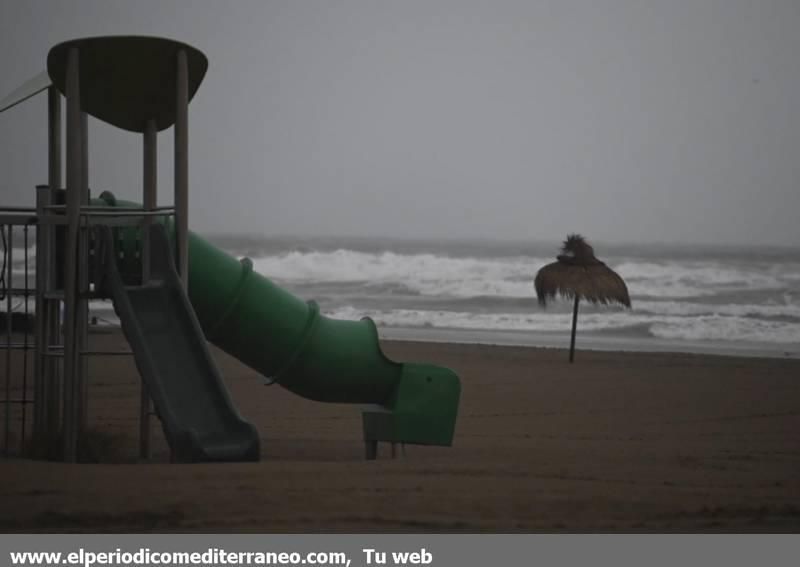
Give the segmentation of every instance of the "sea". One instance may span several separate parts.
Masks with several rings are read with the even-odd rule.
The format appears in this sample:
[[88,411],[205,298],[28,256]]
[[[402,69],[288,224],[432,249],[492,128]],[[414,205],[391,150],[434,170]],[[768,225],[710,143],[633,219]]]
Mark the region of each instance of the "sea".
[[[561,242],[501,242],[446,240],[398,240],[374,238],[314,238],[215,235],[207,239],[236,257],[249,256],[256,270],[303,299],[316,300],[325,316],[344,319],[373,318],[382,338],[568,348],[570,338],[573,302],[559,299],[540,307],[532,284],[538,269],[555,260]],[[770,357],[800,357],[800,249],[760,247],[723,247],[676,245],[633,245],[593,243],[598,257],[626,280],[633,307],[580,304],[576,349],[689,352]],[[116,324],[112,308],[105,302],[93,302],[93,312],[100,323]],[[17,249],[14,258],[14,271],[18,281],[22,275],[23,250]],[[13,309],[22,310],[20,299],[15,299]]]

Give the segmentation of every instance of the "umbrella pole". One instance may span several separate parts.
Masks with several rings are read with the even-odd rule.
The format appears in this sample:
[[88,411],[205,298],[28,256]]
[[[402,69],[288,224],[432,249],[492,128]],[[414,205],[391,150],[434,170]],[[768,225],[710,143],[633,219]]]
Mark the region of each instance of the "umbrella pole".
[[576,332],[577,320],[579,301],[579,297],[576,293],[574,303],[572,325],[571,342],[570,349],[569,362],[573,364],[574,358],[574,353]]

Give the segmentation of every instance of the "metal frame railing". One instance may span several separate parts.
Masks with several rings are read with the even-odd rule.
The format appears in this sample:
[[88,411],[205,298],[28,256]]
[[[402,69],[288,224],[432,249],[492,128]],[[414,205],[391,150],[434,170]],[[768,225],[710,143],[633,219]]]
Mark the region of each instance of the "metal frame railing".
[[[29,354],[35,347],[35,343],[32,339],[29,324],[31,319],[30,298],[35,291],[30,286],[29,252],[30,248],[29,229],[33,223],[30,214],[33,210],[19,207],[12,210],[0,208],[0,239],[2,243],[2,266],[0,266],[0,300],[5,306],[5,340],[0,341],[0,350],[6,351],[3,367],[3,379],[0,383],[1,392],[0,405],[3,409],[3,434],[1,440],[0,452],[4,457],[24,453],[28,431],[28,406],[33,403],[29,388],[30,369]],[[14,232],[17,227],[22,228],[23,260],[22,286],[15,284]],[[21,302],[24,328],[20,342],[15,339],[15,313],[19,312],[13,302],[16,297],[22,297]],[[18,373],[13,371],[12,366],[15,351],[21,351],[21,369]],[[11,439],[13,422],[17,422],[19,438],[15,452]],[[21,373],[21,384],[13,384],[13,377]],[[21,408],[16,417],[11,415],[17,407]]]
[[[68,429],[78,429],[71,434],[80,436],[86,428],[88,411],[88,358],[95,356],[126,356],[132,354],[130,350],[98,350],[90,348],[88,341],[89,300],[96,297],[90,288],[88,272],[74,292],[82,301],[83,316],[79,318],[76,354],[79,368],[76,387],[78,414],[70,421],[65,414],[67,385],[63,383],[65,348],[61,317],[62,305],[68,300],[66,290],[57,288],[56,248],[65,243],[56,241],[55,227],[67,225],[66,205],[52,205],[53,193],[48,186],[37,186],[37,207],[0,207],[0,226],[4,239],[3,255],[7,260],[0,285],[0,293],[6,305],[7,316],[5,341],[0,340],[0,350],[5,351],[4,370],[0,385],[3,432],[0,442],[0,453],[5,457],[24,454],[36,457],[59,458],[62,450],[62,440]],[[88,232],[95,226],[144,227],[156,218],[174,217],[175,209],[171,206],[155,207],[149,210],[83,206],[79,210],[80,245],[88,248]],[[152,412],[147,393],[143,389],[140,416],[140,454],[147,456],[149,452],[149,420]],[[24,253],[22,285],[15,285],[14,272],[14,228],[23,230]],[[34,332],[26,327],[21,339],[14,331],[12,297],[22,297],[21,304],[26,322],[33,314]],[[34,284],[31,288],[30,227],[36,228]],[[144,238],[140,252],[142,261],[149,256],[148,244]],[[14,352],[22,350],[21,364],[13,364]],[[87,263],[88,250],[84,250],[82,265]],[[36,298],[33,313],[30,308],[31,297]],[[11,439],[14,432],[19,438],[17,444]],[[30,365],[31,351],[35,355]]]

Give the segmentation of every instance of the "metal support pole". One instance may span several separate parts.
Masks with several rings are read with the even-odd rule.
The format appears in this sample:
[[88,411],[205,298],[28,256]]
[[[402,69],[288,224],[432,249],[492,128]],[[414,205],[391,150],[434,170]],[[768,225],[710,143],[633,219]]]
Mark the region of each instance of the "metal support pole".
[[[155,121],[151,119],[147,122],[143,137],[143,207],[145,211],[152,212],[157,206],[157,131]],[[152,222],[152,216],[145,216],[143,220],[142,249],[142,279],[143,283],[150,279],[150,264],[149,227]]]
[[[146,211],[151,211],[157,207],[157,130],[155,121],[151,119],[147,122],[143,137],[143,206]],[[150,426],[151,400],[145,384],[142,380],[140,396],[140,458],[145,460],[150,458]],[[151,256],[149,228],[152,221],[152,216],[145,216],[143,220],[142,249],[142,282],[146,283],[150,278],[150,260]]]
[[81,111],[81,159],[82,189],[86,195],[82,195],[82,204],[88,204],[89,169],[88,144],[88,113]]
[[48,185],[40,185],[36,187],[37,228],[36,237],[36,271],[35,275],[36,297],[35,336],[36,346],[34,362],[34,419],[33,430],[34,446],[38,448],[48,441],[51,426],[48,420],[49,414],[47,410],[52,393],[53,364],[44,356],[51,339],[47,323],[49,307],[44,298],[45,291],[49,289],[48,272],[52,261],[50,245],[51,241],[50,235],[51,227],[41,222],[46,212],[45,207],[50,205],[51,187],[60,187],[61,169],[61,111],[60,96],[55,87],[51,86],[48,90]]
[[[174,189],[175,229],[177,249],[177,255],[176,262],[183,287],[188,289],[188,99],[188,64],[186,52],[182,49],[178,51],[176,62],[176,112],[174,142]],[[172,461],[177,460],[174,451],[171,456]]]
[[[11,290],[13,287],[13,224],[7,224],[8,233],[7,238],[5,243],[7,247],[6,249],[7,271],[5,275],[5,288],[6,310],[7,314],[6,321],[6,346],[5,407],[5,425],[3,451],[4,456],[9,456],[11,424],[11,382],[12,378],[11,365],[11,361],[12,351],[11,347],[13,327],[12,324],[12,295]],[[4,230],[6,227],[0,227]]]
[[[63,371],[63,361],[46,355],[44,379],[47,394],[45,399],[46,407],[47,457],[53,459],[58,458],[62,451],[61,442],[61,435],[63,399],[62,375]],[[50,299],[45,302],[45,355],[54,346],[63,346],[61,311],[62,302],[58,299]],[[56,232],[53,224],[45,224],[45,245],[47,253],[45,286],[45,293],[55,290],[57,279],[57,272],[60,268],[55,262],[56,238]],[[45,206],[52,204],[55,200],[56,189],[50,185]]]
[[[48,90],[48,180],[49,188],[38,192],[42,199],[42,207],[46,207],[54,203],[54,194],[62,185],[62,139],[61,116],[61,95],[55,87],[51,86]],[[44,434],[46,438],[47,454],[51,458],[61,450],[57,447],[60,424],[61,393],[58,362],[47,356],[43,361],[42,384],[42,406]],[[43,263],[43,293],[54,290],[56,280],[55,275],[56,270],[54,249],[55,245],[55,230],[51,224],[39,224],[37,231],[43,231],[42,243],[45,259]],[[61,339],[60,324],[60,300],[50,300],[43,303],[44,309],[42,315],[44,352],[52,344],[60,344]],[[41,250],[37,246],[37,256]]]
[[28,393],[28,361],[29,339],[29,330],[26,322],[30,319],[29,302],[29,247],[30,243],[29,238],[29,224],[23,225],[23,258],[24,274],[23,278],[24,296],[23,304],[26,323],[23,335],[22,385],[22,400],[20,446],[20,454],[26,454],[26,437]]
[[574,360],[574,353],[577,321],[579,302],[579,295],[576,293],[574,301],[573,316],[572,324],[571,341],[570,348],[569,361],[571,364]]
[[187,56],[185,50],[180,50],[177,55],[176,84],[176,113],[174,143],[174,195],[175,217],[177,252],[177,266],[184,288],[187,288],[188,278],[188,71]]
[[62,434],[63,440],[63,459],[68,462],[75,462],[77,458],[77,425],[78,419],[77,402],[80,391],[78,372],[78,338],[76,334],[78,313],[77,288],[78,268],[77,264],[79,216],[82,180],[80,87],[79,78],[79,52],[77,48],[70,48],[67,58],[66,80],[67,120],[66,144],[67,148],[67,171],[66,214],[67,218],[66,245],[64,253],[65,291],[64,341],[65,345],[64,372],[64,408]]
[[[88,254],[88,230],[81,221],[79,231],[77,261],[78,271],[78,287],[76,332],[77,344],[76,354],[78,367],[77,378],[79,382],[78,389],[77,411],[78,415],[77,437],[80,440],[86,430],[88,422],[88,357],[82,354],[88,347],[88,323],[89,319],[87,295],[89,291]],[[82,207],[89,204],[88,116],[86,112],[81,112],[81,171],[80,202]]]
[[51,189],[59,189],[61,185],[61,101],[59,91],[53,86],[48,88],[48,183]]
[[[35,275],[35,308],[34,331],[35,340],[34,363],[34,404],[33,411],[34,415],[32,436],[34,440],[33,446],[38,449],[45,438],[46,403],[47,391],[45,379],[45,367],[47,363],[45,356],[47,340],[44,292],[46,288],[46,269],[48,258],[45,240],[47,230],[41,222],[37,227],[36,240]],[[45,212],[46,201],[49,205],[49,186],[40,184],[36,189],[36,205],[37,219],[41,220]],[[33,457],[40,457],[38,453]]]

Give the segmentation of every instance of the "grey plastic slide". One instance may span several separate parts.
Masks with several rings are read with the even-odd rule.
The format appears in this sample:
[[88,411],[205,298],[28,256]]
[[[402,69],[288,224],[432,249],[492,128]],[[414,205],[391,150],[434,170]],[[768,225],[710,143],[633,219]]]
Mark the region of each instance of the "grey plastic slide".
[[151,280],[144,285],[126,286],[117,267],[113,231],[108,227],[98,227],[98,246],[102,250],[103,280],[102,285],[111,296],[123,330],[132,348],[139,371],[153,400],[175,460],[182,462],[217,461],[254,461],[259,459],[259,437],[254,427],[240,416],[234,407],[209,350],[203,333],[176,271],[167,234],[163,225],[155,224],[150,227],[151,256]]

